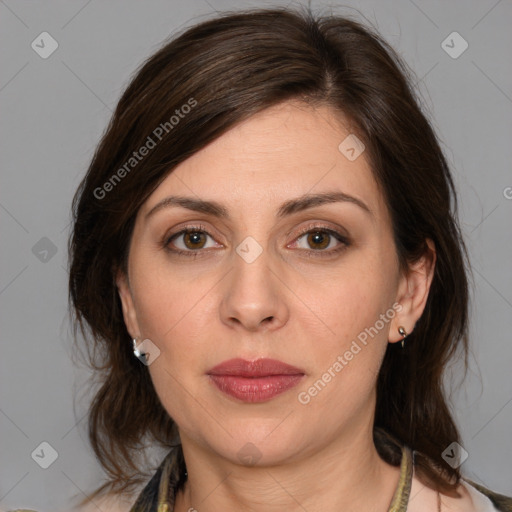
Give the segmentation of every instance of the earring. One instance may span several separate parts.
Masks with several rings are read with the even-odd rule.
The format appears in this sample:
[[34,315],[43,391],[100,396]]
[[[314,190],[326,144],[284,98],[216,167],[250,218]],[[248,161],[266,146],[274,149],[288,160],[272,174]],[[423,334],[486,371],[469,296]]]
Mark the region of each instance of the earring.
[[401,341],[401,346],[403,350],[404,347],[404,341],[408,334],[403,326],[399,326],[398,329],[399,334],[403,337]]
[[137,347],[137,340],[135,337],[133,340],[133,351],[136,358],[140,359],[141,355],[143,355],[139,350]]

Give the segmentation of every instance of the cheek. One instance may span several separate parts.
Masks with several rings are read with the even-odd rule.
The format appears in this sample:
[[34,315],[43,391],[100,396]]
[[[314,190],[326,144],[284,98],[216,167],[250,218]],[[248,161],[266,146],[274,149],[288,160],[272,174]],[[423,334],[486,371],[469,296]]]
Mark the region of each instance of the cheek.
[[157,388],[160,387],[164,397],[169,389],[174,389],[174,395],[169,395],[169,400],[175,400],[175,395],[180,389],[180,383],[187,389],[192,389],[194,380],[202,376],[211,365],[207,345],[212,346],[216,341],[212,327],[212,319],[219,317],[212,299],[214,290],[215,278],[194,278],[186,271],[178,271],[158,261],[138,268],[143,268],[133,280],[134,294],[136,298],[137,319],[142,336],[151,340],[160,350],[159,358],[149,369]]
[[[322,300],[323,308],[319,310],[328,329],[322,329],[323,335],[318,336],[318,342],[313,344],[310,348],[314,353],[315,369],[320,372],[327,372],[336,361],[341,361],[345,378],[354,380],[364,379],[374,376],[378,371],[387,343],[390,323],[395,314],[386,295],[375,295],[375,282],[373,293],[369,293],[363,282],[359,281],[353,287],[349,281],[345,287],[338,287],[335,293],[331,293],[328,301]],[[318,330],[309,333],[314,337]],[[345,371],[350,368],[355,370]]]
[[166,340],[171,338],[186,324],[189,328],[195,325],[191,319],[194,315],[196,309],[201,307],[201,298],[205,292],[205,283],[194,280],[185,270],[177,270],[168,265],[163,265],[161,259],[157,261],[147,258],[144,264],[139,266],[139,272],[135,275],[133,287],[136,300],[137,319],[142,334],[146,337],[165,344]]
[[[310,325],[309,338],[316,336],[316,342],[309,347],[314,371],[301,391],[305,392],[302,403],[320,404],[324,407],[339,407],[341,403],[349,410],[354,410],[366,403],[374,389],[376,380],[388,343],[388,335],[391,323],[396,313],[393,307],[396,288],[395,268],[392,258],[379,260],[376,250],[372,254],[352,260],[328,276],[315,275],[317,286],[312,285],[313,280],[302,283],[300,293],[307,293],[308,303],[322,321],[316,323],[316,330]],[[307,331],[306,324],[302,323],[303,331]]]
[[[309,275],[307,279],[301,280],[297,295],[307,298],[307,304],[321,322],[318,322],[320,327],[325,326],[321,331],[325,341],[321,346],[341,348],[360,334],[370,329],[374,333],[373,328],[377,322],[378,337],[387,338],[389,327],[390,313],[383,322],[379,320],[393,304],[396,291],[396,279],[393,265],[360,253],[339,267]],[[364,339],[364,333],[360,338]]]
[[[374,399],[376,382],[381,364],[387,347],[387,339],[391,315],[388,314],[387,323],[379,318],[388,310],[382,308],[382,303],[373,296],[369,296],[361,290],[356,291],[352,290],[349,294],[339,293],[336,299],[348,299],[338,307],[331,308],[327,313],[334,335],[324,335],[309,350],[314,361],[312,373],[297,392],[297,401],[308,415],[322,417],[326,431],[331,428],[335,429],[340,425],[345,425],[347,421],[368,413],[370,405]],[[327,417],[325,411],[330,411]]]

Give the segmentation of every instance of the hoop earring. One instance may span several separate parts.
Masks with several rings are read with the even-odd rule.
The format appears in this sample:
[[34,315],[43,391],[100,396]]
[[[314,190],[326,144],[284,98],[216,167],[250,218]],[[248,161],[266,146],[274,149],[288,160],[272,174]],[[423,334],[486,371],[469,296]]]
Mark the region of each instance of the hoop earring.
[[399,326],[398,329],[399,334],[403,337],[401,341],[401,346],[403,350],[404,347],[404,341],[405,339],[408,335],[404,327],[403,326]]

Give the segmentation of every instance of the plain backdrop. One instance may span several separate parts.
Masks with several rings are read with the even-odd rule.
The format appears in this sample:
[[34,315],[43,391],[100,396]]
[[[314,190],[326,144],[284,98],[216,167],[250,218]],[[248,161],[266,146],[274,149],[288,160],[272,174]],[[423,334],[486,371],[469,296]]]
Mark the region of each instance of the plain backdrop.
[[[65,510],[72,495],[90,492],[104,476],[86,440],[87,399],[75,399],[88,391],[83,384],[89,373],[71,363],[71,338],[67,313],[67,269],[66,247],[70,226],[70,202],[117,101],[136,68],[168,37],[185,27],[209,18],[217,12],[242,7],[283,5],[287,2],[239,2],[223,0],[152,1],[27,1],[1,0],[0,5],[0,41],[1,169],[0,216],[2,257],[0,275],[1,336],[0,447],[0,508],[5,509],[23,507],[46,511]],[[366,1],[312,2],[312,9],[351,15],[372,24],[396,48],[417,75],[416,84],[452,168],[460,197],[460,215],[474,270],[474,298],[471,317],[472,349],[469,374],[463,384],[453,391],[453,408],[463,435],[463,446],[469,455],[462,467],[464,475],[501,493],[512,495],[512,337],[512,232],[512,78],[510,52],[512,45],[512,2],[491,0]],[[460,369],[455,366],[453,381],[457,383]],[[155,464],[162,454],[154,453]],[[40,466],[53,461],[46,470]]]

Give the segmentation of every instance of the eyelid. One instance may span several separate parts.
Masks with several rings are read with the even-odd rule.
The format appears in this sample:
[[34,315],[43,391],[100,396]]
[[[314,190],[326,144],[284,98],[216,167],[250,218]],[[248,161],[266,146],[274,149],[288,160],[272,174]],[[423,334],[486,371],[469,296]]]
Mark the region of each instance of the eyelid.
[[[208,237],[215,238],[210,232],[211,229],[200,223],[195,224],[187,224],[183,226],[174,227],[171,234],[165,233],[162,239],[162,245],[168,245],[171,240],[188,232],[204,232]],[[189,251],[192,252],[198,252],[196,251]],[[177,229],[177,231],[173,230]]]
[[[306,253],[310,257],[316,257],[323,258],[334,257],[339,253],[352,244],[352,241],[348,234],[339,231],[346,231],[339,228],[334,228],[318,222],[314,222],[300,229],[299,234],[298,232],[291,243],[295,243],[298,239],[302,238],[305,234],[312,233],[316,231],[323,232],[334,238],[339,242],[339,246],[329,250],[300,249],[300,251]],[[286,246],[289,247],[290,243]]]
[[[300,229],[298,234],[297,232],[296,238],[304,234],[312,231],[317,230],[321,231],[321,230],[329,232],[335,234],[348,241],[350,240],[348,234],[341,233],[340,231],[344,231],[340,227],[336,228],[332,227],[327,224],[323,224],[320,222],[313,222],[308,225]],[[288,234],[294,231],[292,229]]]
[[[215,238],[206,226],[200,223],[195,224],[187,224],[173,229],[179,229],[170,234],[166,233],[162,239],[161,244],[167,251],[178,255],[182,254],[199,256],[201,253],[205,253],[211,252],[212,248],[200,248],[196,250],[170,249],[168,247],[172,240],[187,233],[196,231],[201,232],[215,240]],[[351,239],[347,234],[343,234],[341,228],[335,228],[319,221],[312,222],[306,226],[301,228],[287,247],[306,234],[315,231],[322,231],[337,239],[339,243],[345,246],[351,245]],[[312,253],[316,256],[323,257],[332,256],[344,247],[327,250],[301,249],[299,250]],[[285,236],[289,236],[294,230],[289,230]]]

